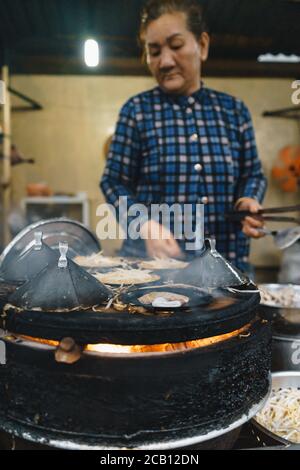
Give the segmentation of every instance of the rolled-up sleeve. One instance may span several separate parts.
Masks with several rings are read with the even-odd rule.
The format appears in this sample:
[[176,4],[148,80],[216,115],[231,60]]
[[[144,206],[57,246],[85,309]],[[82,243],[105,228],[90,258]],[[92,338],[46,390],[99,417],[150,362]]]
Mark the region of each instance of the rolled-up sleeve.
[[261,203],[263,200],[267,186],[267,180],[263,172],[262,165],[258,155],[254,131],[251,116],[246,106],[240,102],[240,106],[238,110],[241,149],[240,160],[240,176],[237,188],[236,200],[245,197],[256,199]]

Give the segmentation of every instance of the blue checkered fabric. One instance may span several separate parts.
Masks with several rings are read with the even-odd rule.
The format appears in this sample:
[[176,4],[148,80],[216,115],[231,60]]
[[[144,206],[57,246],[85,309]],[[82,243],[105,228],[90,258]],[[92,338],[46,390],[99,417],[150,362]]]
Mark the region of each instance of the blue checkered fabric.
[[[238,198],[249,197],[262,201],[266,188],[266,182],[258,156],[250,114],[243,102],[229,95],[207,88],[203,85],[200,89],[189,97],[166,94],[158,87],[140,94],[130,99],[121,110],[114,137],[111,145],[105,170],[101,182],[101,188],[108,202],[118,208],[118,197],[128,195],[128,204],[142,203],[148,206],[152,203],[183,204],[195,204],[205,202],[205,235],[216,239],[218,251],[241,269],[245,269],[249,252],[249,241],[242,233],[239,226],[228,222],[224,217],[225,213],[232,210]],[[143,241],[125,240],[122,251],[127,255],[139,256],[144,254],[145,250]],[[124,214],[118,213],[119,223],[124,225]],[[179,241],[181,248],[185,249],[184,239]]]

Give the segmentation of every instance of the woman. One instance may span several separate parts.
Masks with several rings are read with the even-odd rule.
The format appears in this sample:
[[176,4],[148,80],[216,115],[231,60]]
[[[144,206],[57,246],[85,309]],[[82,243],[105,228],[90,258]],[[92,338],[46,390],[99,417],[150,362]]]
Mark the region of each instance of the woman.
[[[208,59],[209,39],[198,3],[192,0],[153,0],[146,5],[142,18],[140,37],[149,69],[158,83],[157,87],[131,98],[122,108],[101,184],[102,190],[108,202],[118,208],[119,196],[127,196],[129,207],[135,203],[153,204],[158,203],[175,204],[205,204],[205,236],[217,239],[217,250],[241,269],[247,269],[249,249],[249,237],[260,238],[262,222],[253,217],[246,217],[241,231],[239,226],[227,222],[223,215],[234,208],[254,212],[260,209],[266,186],[266,182],[257,153],[250,113],[242,102],[226,94],[206,88],[201,80],[202,63]],[[174,217],[168,229],[158,220],[145,220],[141,228],[142,240],[125,240],[122,254],[179,257],[185,252],[185,240],[174,236]],[[119,212],[118,216],[121,224],[126,214]]]

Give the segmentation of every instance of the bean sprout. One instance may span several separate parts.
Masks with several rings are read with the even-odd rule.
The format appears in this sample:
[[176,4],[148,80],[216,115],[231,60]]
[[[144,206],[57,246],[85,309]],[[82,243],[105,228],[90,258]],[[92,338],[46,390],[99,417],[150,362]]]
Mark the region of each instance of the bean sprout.
[[257,414],[255,418],[259,424],[275,434],[288,440],[294,443],[300,443],[300,390],[295,388],[284,388],[272,392],[271,396],[264,408]]

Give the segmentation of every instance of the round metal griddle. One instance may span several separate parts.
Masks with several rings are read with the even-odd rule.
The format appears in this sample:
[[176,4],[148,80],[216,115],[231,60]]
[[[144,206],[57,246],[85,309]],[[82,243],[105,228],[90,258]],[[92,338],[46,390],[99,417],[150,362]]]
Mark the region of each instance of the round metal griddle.
[[255,317],[260,298],[259,294],[234,294],[222,289],[216,289],[211,292],[212,300],[210,304],[197,307],[192,307],[188,310],[180,309],[156,312],[143,308],[136,309],[125,305],[121,312],[113,308],[108,309],[104,307],[83,311],[59,313],[54,312],[22,310],[13,307],[6,308],[5,321],[5,328],[12,333],[25,335],[33,337],[59,341],[63,338],[71,336],[77,343],[86,344],[109,343],[122,345],[147,344],[157,344],[173,342],[181,342],[220,335],[236,330],[247,324]]
[[[207,291],[193,286],[173,285],[160,285],[156,286],[146,287],[131,289],[120,296],[122,302],[124,303],[146,308],[152,312],[171,310],[171,311],[179,309],[184,310],[200,307],[207,305],[213,301],[213,297]],[[145,305],[138,299],[143,296],[152,292],[152,291],[173,293],[185,296],[189,298],[189,301],[179,307],[154,307],[150,304]]]
[[68,257],[72,258],[78,255],[87,256],[100,251],[100,245],[96,236],[84,225],[76,221],[65,218],[54,218],[56,219],[44,220],[34,223],[25,228],[9,243],[0,256],[0,267],[4,260],[14,259],[17,256],[24,250],[30,247],[34,239],[34,233],[40,230],[43,234],[43,241],[52,248],[58,249],[60,242],[67,242],[69,247]]

